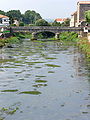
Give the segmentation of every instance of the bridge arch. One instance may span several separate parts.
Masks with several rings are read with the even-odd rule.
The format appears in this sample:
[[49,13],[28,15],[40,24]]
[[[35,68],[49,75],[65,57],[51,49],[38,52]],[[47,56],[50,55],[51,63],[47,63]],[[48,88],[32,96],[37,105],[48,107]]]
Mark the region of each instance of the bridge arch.
[[51,38],[55,37],[55,39],[59,39],[59,33],[57,33],[51,30],[47,31],[48,30],[40,30],[36,32],[33,32],[32,34],[32,38],[33,40],[36,39],[34,40],[39,39],[44,39]]

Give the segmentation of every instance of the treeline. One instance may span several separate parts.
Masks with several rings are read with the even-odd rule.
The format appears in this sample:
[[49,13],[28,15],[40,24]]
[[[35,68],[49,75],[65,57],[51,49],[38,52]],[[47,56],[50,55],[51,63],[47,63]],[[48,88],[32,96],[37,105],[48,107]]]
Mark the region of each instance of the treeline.
[[0,9],[0,14],[8,16],[10,20],[10,24],[13,24],[14,22],[14,20],[16,20],[20,22],[23,22],[25,24],[35,24],[35,20],[36,21],[40,19],[42,19],[41,15],[38,13],[32,10],[33,11],[29,10],[25,11],[25,13],[23,14],[19,11],[21,10],[11,10],[7,12],[5,12],[1,10]]
[[5,12],[1,10],[0,9],[0,14],[8,16],[10,20],[10,25],[15,25],[13,24],[15,19],[16,20],[19,22],[19,26],[33,25],[36,26],[63,26],[61,27],[65,26],[69,26],[70,24],[70,19],[69,18],[65,19],[67,20],[62,23],[60,23],[56,21],[52,22],[54,23],[49,23],[49,22],[43,19],[42,18],[40,14],[35,11],[31,10],[33,11],[29,10],[25,11],[25,13],[23,14],[19,11],[21,10],[11,10],[7,12]]

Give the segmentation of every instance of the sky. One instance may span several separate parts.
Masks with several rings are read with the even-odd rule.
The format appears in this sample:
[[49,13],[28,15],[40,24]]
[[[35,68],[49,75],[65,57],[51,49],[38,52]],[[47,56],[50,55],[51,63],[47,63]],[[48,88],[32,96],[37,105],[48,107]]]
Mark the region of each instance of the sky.
[[[41,15],[43,19],[51,19],[62,18],[66,18],[70,17],[72,13],[76,11],[77,7],[77,1],[84,1],[82,0],[0,0],[0,10],[2,10],[6,12],[10,10],[20,10],[22,14],[23,13],[27,10],[33,10],[37,12]],[[90,1],[90,0],[83,0],[86,1]]]

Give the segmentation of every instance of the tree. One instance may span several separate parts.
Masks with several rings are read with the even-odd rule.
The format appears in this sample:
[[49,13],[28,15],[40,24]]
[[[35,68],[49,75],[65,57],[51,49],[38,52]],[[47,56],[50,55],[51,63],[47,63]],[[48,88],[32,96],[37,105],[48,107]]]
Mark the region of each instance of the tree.
[[0,9],[0,14],[5,15],[5,12],[1,10]]
[[14,20],[16,20],[21,21],[22,17],[20,10],[11,10],[6,13],[6,14],[10,19],[10,23],[13,24]]
[[25,23],[21,22],[20,21],[19,26],[24,26],[24,24]]
[[34,24],[36,20],[41,19],[42,18],[39,13],[34,12],[36,11],[27,10],[25,13],[24,15],[23,13],[23,17],[22,21],[26,24]]
[[56,19],[52,24],[52,26],[61,26],[61,23],[56,21]]
[[43,19],[40,19],[36,21],[35,24],[37,26],[50,26],[50,25],[47,21]]
[[90,23],[90,10],[89,10],[85,12],[85,17],[87,22]]

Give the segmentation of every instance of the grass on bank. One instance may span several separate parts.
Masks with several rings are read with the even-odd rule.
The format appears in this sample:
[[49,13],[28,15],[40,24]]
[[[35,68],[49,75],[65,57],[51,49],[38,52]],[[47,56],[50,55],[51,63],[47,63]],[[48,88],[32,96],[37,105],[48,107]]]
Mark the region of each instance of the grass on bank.
[[0,39],[0,47],[1,47],[13,44],[20,43],[20,40],[16,37],[11,37],[9,38],[4,38]]
[[85,53],[87,58],[90,58],[90,44],[87,39],[88,38],[83,37],[85,38],[80,38],[79,42],[77,43],[79,48]]
[[0,46],[1,48],[5,46],[10,47],[11,46],[12,48],[12,44],[17,44],[22,42],[22,39],[29,38],[31,38],[31,34],[29,33],[14,33],[11,37],[7,38],[0,38]]

